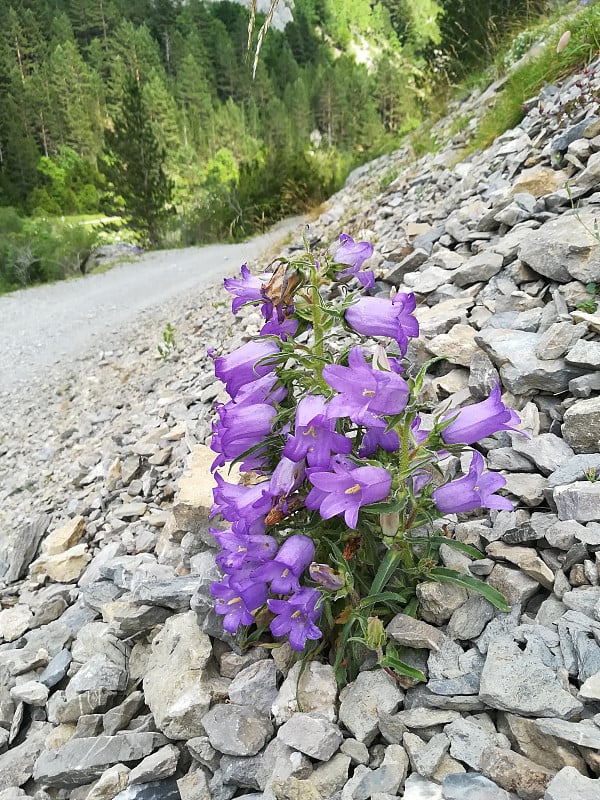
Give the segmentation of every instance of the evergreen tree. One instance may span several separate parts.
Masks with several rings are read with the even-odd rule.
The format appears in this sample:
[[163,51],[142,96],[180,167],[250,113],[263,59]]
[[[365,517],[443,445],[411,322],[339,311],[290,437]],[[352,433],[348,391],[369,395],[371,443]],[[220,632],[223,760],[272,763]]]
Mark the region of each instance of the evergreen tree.
[[173,185],[164,170],[166,152],[159,143],[154,133],[151,118],[144,103],[142,89],[138,81],[131,77],[125,88],[120,115],[114,120],[114,129],[106,133],[107,150],[102,163],[102,171],[123,203],[122,214],[131,228],[140,234],[142,240],[152,245],[158,244],[170,211]]

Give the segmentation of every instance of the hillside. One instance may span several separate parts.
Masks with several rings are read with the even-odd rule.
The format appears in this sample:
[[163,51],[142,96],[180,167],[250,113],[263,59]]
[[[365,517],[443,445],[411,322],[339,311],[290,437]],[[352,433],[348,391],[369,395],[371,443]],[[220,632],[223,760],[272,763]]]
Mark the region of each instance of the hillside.
[[[519,412],[528,439],[507,431],[480,443],[489,467],[503,474],[515,511],[487,511],[448,517],[444,533],[481,551],[480,559],[442,547],[443,565],[481,578],[504,593],[512,612],[501,614],[481,597],[455,585],[424,582],[418,590],[420,620],[400,614],[387,629],[411,664],[426,672],[428,685],[402,685],[382,670],[365,670],[338,696],[332,668],[324,657],[311,663],[300,677],[287,649],[240,651],[211,611],[210,583],[218,578],[207,520],[210,492],[208,443],[213,399],[225,399],[205,348],[226,354],[256,334],[261,319],[254,309],[229,317],[230,296],[217,287],[164,308],[152,327],[145,318],[79,364],[3,407],[7,433],[0,445],[0,458],[9,482],[0,495],[4,532],[0,672],[0,785],[14,786],[14,796],[31,797],[43,788],[67,798],[282,800],[392,800],[568,800],[597,797],[600,779],[598,710],[600,665],[598,553],[600,549],[599,408],[600,323],[596,287],[600,281],[600,245],[597,234],[600,62],[596,59],[583,71],[544,87],[524,108],[522,121],[485,148],[462,159],[465,133],[451,134],[455,117],[479,118],[500,101],[499,83],[473,93],[433,130],[450,144],[414,162],[407,147],[358,168],[305,232],[315,250],[331,246],[342,231],[374,243],[375,294],[386,297],[395,289],[416,294],[420,333],[407,354],[412,367],[441,355],[424,386],[431,407],[481,401],[499,380],[505,401]],[[149,362],[147,347],[154,348],[166,319],[173,323],[177,345],[170,358]],[[454,477],[466,468],[452,457],[444,466]],[[303,247],[300,230],[283,255]]]

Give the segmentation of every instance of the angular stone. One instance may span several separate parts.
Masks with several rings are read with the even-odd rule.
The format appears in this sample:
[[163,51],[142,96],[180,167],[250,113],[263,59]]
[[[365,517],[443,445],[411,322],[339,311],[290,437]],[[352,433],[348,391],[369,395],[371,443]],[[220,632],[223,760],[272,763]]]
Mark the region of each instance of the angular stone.
[[12,700],[21,701],[32,706],[45,706],[49,693],[48,687],[36,680],[31,680],[18,684],[10,690]]
[[87,795],[85,800],[112,800],[116,795],[127,787],[130,769],[122,764],[117,764],[104,772]]
[[487,281],[501,270],[503,263],[503,257],[499,254],[490,250],[484,250],[473,257],[468,259],[463,266],[459,267],[454,274],[453,281],[459,286],[464,287],[482,281]]
[[0,638],[7,642],[11,642],[20,638],[28,629],[33,619],[33,614],[29,606],[22,604],[18,604],[10,608],[3,609],[0,613]]
[[576,453],[597,453],[600,445],[600,396],[584,400],[579,400],[569,407],[565,413],[562,431],[564,438]]
[[565,357],[566,362],[591,369],[596,369],[600,368],[600,342],[594,341],[588,341],[580,338],[569,350]]
[[554,581],[554,574],[541,558],[537,554],[536,550],[532,548],[508,545],[503,542],[497,542],[490,543],[486,549],[486,553],[496,559],[504,559],[516,565],[527,575],[535,580],[547,589],[552,589]]
[[476,338],[474,329],[468,325],[458,324],[451,328],[448,333],[441,334],[424,343],[425,348],[435,356],[443,357],[451,363],[468,367],[476,353],[480,352]]
[[486,747],[509,746],[508,742],[505,738],[486,730],[474,721],[462,718],[456,720],[445,726],[444,732],[450,741],[450,756],[476,770],[480,770],[482,754]]
[[570,446],[562,439],[551,433],[537,435],[529,440],[517,435],[513,435],[513,450],[527,457],[539,470],[542,474],[546,476],[552,473],[573,457],[574,453]]
[[438,650],[445,638],[443,633],[437,628],[422,621],[405,614],[397,614],[388,625],[386,630],[387,634],[402,646],[416,648],[425,648],[434,650]]
[[46,575],[56,582],[70,583],[78,580],[84,569],[91,559],[91,555],[87,551],[85,544],[77,544],[69,549],[54,555],[43,555],[31,564],[30,568],[32,577],[39,578]]
[[[158,728],[172,739],[188,739],[203,733],[201,720],[210,707],[211,693],[202,678],[202,672],[212,654],[210,638],[199,630],[194,612],[190,612],[170,617],[152,643],[152,649],[143,683],[146,702],[152,712]],[[170,680],[164,681],[167,673]]]
[[451,638],[463,640],[468,640],[476,638],[483,630],[485,626],[494,616],[494,609],[491,603],[479,595],[473,595],[460,607],[453,613],[448,626],[448,634]]
[[27,524],[3,541],[0,550],[0,579],[9,584],[19,579],[25,573],[37,550],[40,542],[51,520],[50,515],[38,515],[32,522]]
[[127,733],[111,737],[103,736],[88,739],[84,738],[72,739],[57,750],[43,752],[36,761],[34,771],[34,780],[39,781],[45,785],[63,788],[70,788],[88,783],[101,776],[106,769],[114,764],[140,760],[165,743],[165,737],[156,733]]
[[555,672],[536,657],[521,651],[516,643],[505,639],[490,642],[486,660],[481,677],[479,698],[493,708],[532,717],[559,717],[567,720],[583,709],[582,704],[563,688]]
[[44,723],[34,723],[28,731],[26,739],[22,743],[12,747],[7,752],[0,754],[0,787],[19,787],[24,785],[31,779],[34,769],[34,764],[39,755],[43,751],[45,739],[52,727]]
[[177,783],[173,778],[165,780],[131,785],[117,795],[113,800],[180,800],[180,794]]
[[538,334],[504,329],[491,329],[487,328],[475,335],[475,341],[490,357],[499,369],[503,384],[511,393],[519,395],[527,395],[539,391],[560,393],[568,388],[569,381],[581,374],[581,368],[566,363],[563,359],[542,360],[535,356],[535,348],[539,339]]
[[394,713],[403,697],[403,693],[398,684],[382,671],[367,672],[360,672],[355,681],[347,686],[340,695],[339,720],[344,724],[357,740],[369,745],[378,733],[378,712]]
[[272,713],[278,726],[282,724],[301,708],[305,712],[315,712],[332,722],[337,718],[336,702],[338,687],[332,666],[313,660],[308,663],[303,670],[300,661],[291,668],[272,705]]
[[553,778],[548,785],[544,796],[544,800],[572,800],[572,798],[577,798],[577,800],[596,800],[600,795],[600,779],[591,779],[583,775],[573,767],[563,767]]
[[595,215],[593,211],[581,210],[576,213],[566,213],[553,220],[547,222],[523,241],[519,250],[521,260],[541,275],[561,283],[565,283],[572,279],[579,280],[585,284],[594,281],[600,272],[600,244],[594,236]]
[[536,763],[546,767],[551,770],[566,766],[572,766],[580,770],[585,770],[585,762],[572,744],[568,744],[554,737],[542,733],[534,720],[511,714],[504,714],[503,717],[506,727],[503,728],[511,740],[516,743],[516,748],[520,753]]
[[509,792],[515,792],[523,800],[540,800],[548,784],[554,775],[556,770],[549,770],[510,750],[494,747],[490,747],[483,751],[481,762],[481,773]]
[[551,325],[540,335],[535,350],[535,354],[539,359],[546,360],[554,359],[563,357],[569,349],[577,335],[580,335],[586,331],[579,329],[570,322],[558,322]]
[[442,782],[442,795],[445,800],[517,800],[517,796],[503,789],[480,773],[468,773],[464,774],[451,774],[445,777]]
[[276,678],[276,668],[274,662],[270,659],[265,659],[250,665],[238,673],[229,686],[229,699],[234,703],[251,706],[262,714],[269,715],[274,701],[278,694]]
[[267,717],[254,711],[249,707],[232,704],[215,706],[202,717],[202,725],[208,735],[211,745],[219,752],[235,756],[255,756],[273,734],[273,726]]
[[66,551],[78,543],[85,530],[85,518],[79,515],[73,518],[59,528],[51,532],[45,537],[42,548],[45,553],[52,555]]
[[585,720],[575,723],[556,718],[550,718],[548,719],[539,719],[535,721],[536,726],[542,733],[568,741],[579,746],[594,749],[600,749],[600,727],[596,725],[590,720]]
[[169,777],[175,773],[180,756],[179,750],[176,746],[169,744],[161,748],[150,755],[145,757],[129,774],[129,784],[136,784],[159,780]]
[[181,800],[213,800],[213,795],[210,790],[208,778],[203,770],[197,770],[177,780],[177,785],[180,795]]
[[328,761],[338,749],[344,739],[339,727],[316,714],[308,714],[299,712],[281,726],[277,735],[285,744],[307,755],[320,761]]
[[404,788],[403,800],[443,800],[442,791],[441,787],[437,784],[424,778],[417,773],[413,773],[407,778]]
[[[172,510],[177,528],[184,531],[189,531],[199,534],[203,540],[207,542],[208,516],[213,503],[212,490],[214,483],[211,471],[211,465],[214,460],[214,453],[206,445],[196,445],[192,451],[188,460],[185,471],[178,481],[178,490]],[[227,480],[235,483],[235,476],[228,476]]]
[[553,498],[556,505],[559,520],[574,520],[580,522],[586,522],[600,520],[600,482],[588,482],[581,481],[554,487]]
[[523,603],[534,595],[539,590],[539,585],[538,581],[530,577],[520,570],[506,567],[501,564],[496,564],[487,579],[488,584],[499,591],[505,598],[510,606],[519,603]]

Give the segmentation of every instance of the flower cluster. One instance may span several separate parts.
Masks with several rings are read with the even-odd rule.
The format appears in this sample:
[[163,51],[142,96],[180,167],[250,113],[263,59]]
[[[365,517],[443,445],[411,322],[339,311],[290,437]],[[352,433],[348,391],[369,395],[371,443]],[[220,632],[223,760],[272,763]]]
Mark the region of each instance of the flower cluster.
[[[470,446],[498,431],[515,431],[520,418],[502,402],[499,385],[486,400],[451,413],[434,415],[430,429],[424,428],[419,400],[424,371],[415,376],[404,358],[419,331],[414,294],[397,293],[390,298],[363,294],[374,287],[374,274],[362,267],[373,251],[372,245],[342,234],[334,254],[306,252],[292,262],[280,260],[274,269],[254,277],[244,264],[240,279],[225,280],[225,288],[233,295],[232,310],[236,314],[244,304],[258,305],[265,321],[259,337],[229,354],[214,358],[215,375],[223,382],[230,400],[217,406],[212,439],[216,469],[232,461],[239,464],[244,477],[240,484],[227,481],[216,471],[212,516],[220,516],[230,527],[210,529],[221,549],[216,560],[224,576],[210,587],[225,630],[233,634],[242,626],[258,625],[259,633],[269,626],[273,637],[287,637],[293,649],[303,651],[309,641],[322,639],[373,642],[373,608],[383,618],[414,597],[419,580],[452,580],[451,571],[435,567],[436,536],[428,535],[425,558],[415,548],[413,532],[441,516],[481,508],[510,509],[511,503],[496,492],[506,483],[500,474],[485,471],[483,456]],[[472,452],[468,474],[443,484],[438,475],[437,462],[467,448]],[[381,664],[403,671],[406,667],[377,644]],[[473,585],[500,606],[503,598],[473,577]],[[335,299],[326,300],[332,279],[343,280]],[[335,344],[342,328],[349,343],[341,352]],[[385,344],[392,342],[396,356],[387,354]],[[384,590],[387,606],[380,599]]]

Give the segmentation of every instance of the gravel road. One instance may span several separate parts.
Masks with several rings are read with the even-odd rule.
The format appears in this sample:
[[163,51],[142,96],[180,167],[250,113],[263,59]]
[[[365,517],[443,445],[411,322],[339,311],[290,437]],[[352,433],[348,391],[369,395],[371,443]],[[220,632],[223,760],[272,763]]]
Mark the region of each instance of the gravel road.
[[120,336],[130,323],[146,314],[150,317],[168,302],[180,297],[187,299],[227,275],[237,272],[241,264],[273,250],[290,232],[299,228],[302,219],[294,218],[279,224],[265,234],[241,244],[158,251],[145,254],[133,263],[124,263],[105,272],[71,280],[31,288],[0,297],[0,396],[24,391],[36,384],[41,385],[93,350],[99,351]]

